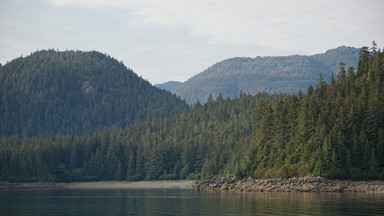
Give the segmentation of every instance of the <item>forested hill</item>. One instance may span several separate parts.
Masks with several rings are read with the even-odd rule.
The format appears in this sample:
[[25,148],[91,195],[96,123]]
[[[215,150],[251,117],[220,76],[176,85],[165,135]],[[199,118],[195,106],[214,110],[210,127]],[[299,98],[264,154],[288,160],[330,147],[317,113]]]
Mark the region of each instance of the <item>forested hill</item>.
[[148,117],[164,117],[184,110],[189,107],[176,96],[166,91],[158,89],[139,77],[122,63],[108,56],[98,52],[64,51],[45,50],[33,53],[29,56],[15,59],[0,68],[0,136],[18,135],[23,137],[42,136],[50,133],[71,134],[77,135],[84,134],[90,131],[100,131],[104,126],[125,127],[138,120],[142,120]]
[[129,180],[182,179],[209,178],[231,174],[247,177],[265,178],[303,176],[311,173],[329,178],[344,179],[384,179],[384,54],[374,46],[372,49],[362,48],[359,62],[356,68],[341,66],[336,76],[327,83],[322,77],[318,77],[316,85],[308,87],[306,93],[294,95],[271,95],[260,93],[254,96],[243,94],[234,99],[225,99],[220,96],[214,101],[211,96],[206,104],[197,103],[191,110],[163,119],[148,119],[143,122],[138,122],[128,128],[115,130],[105,129],[100,133],[72,136],[50,135],[41,139],[22,139],[15,137],[0,137],[0,181],[51,181]]
[[191,78],[179,86],[174,92],[189,103],[192,104],[198,100],[204,104],[211,93],[215,97],[221,92],[224,98],[229,97],[233,98],[239,96],[240,92],[255,94],[259,92],[275,93],[297,93],[300,89],[305,91],[310,84],[315,84],[320,72],[325,79],[328,81],[332,73],[337,74],[339,62],[342,62],[349,66],[356,66],[359,56],[359,49],[343,46],[328,51],[322,54],[318,54],[310,56],[302,56],[298,55],[281,57],[232,58],[222,61],[210,67],[201,73]]

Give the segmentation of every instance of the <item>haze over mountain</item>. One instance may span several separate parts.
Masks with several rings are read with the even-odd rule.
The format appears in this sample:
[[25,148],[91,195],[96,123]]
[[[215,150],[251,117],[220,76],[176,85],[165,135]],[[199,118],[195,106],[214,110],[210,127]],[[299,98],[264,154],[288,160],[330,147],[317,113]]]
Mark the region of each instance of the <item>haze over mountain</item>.
[[43,136],[50,133],[71,134],[77,135],[86,133],[90,131],[98,131],[105,127],[124,127],[138,120],[142,120],[151,117],[164,117],[184,110],[189,107],[176,96],[164,90],[160,90],[138,76],[121,62],[106,55],[95,51],[90,52],[72,51],[59,52],[52,50],[46,50],[33,53],[29,56],[15,59],[0,68],[0,136],[16,135],[29,137],[34,136]]
[[177,88],[182,84],[182,82],[176,81],[170,81],[163,83],[159,84],[155,84],[155,86],[161,89],[167,90],[169,91],[173,91]]
[[351,47],[342,46],[335,49],[328,50],[325,53],[308,56],[297,55],[276,57],[258,57],[254,58],[238,57],[224,60],[215,64],[202,72],[189,79],[173,91],[188,103],[193,104],[198,100],[203,103],[206,102],[210,94],[215,98],[220,92],[224,98],[228,97],[233,98],[239,96],[240,92],[254,94],[260,92],[275,93],[296,93],[300,90],[305,91],[310,84],[314,85],[320,74],[321,73],[325,80],[329,80],[332,73],[337,74],[340,62],[344,63],[348,66],[356,66],[359,58],[359,49]]

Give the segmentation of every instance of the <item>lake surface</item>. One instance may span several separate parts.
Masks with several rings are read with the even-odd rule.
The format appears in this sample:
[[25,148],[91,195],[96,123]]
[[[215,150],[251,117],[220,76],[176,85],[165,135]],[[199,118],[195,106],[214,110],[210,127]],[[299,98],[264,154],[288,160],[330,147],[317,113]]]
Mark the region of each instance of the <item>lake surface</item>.
[[189,189],[171,189],[68,189],[21,191],[0,191],[0,216],[15,215],[90,215],[94,216],[101,215],[230,215],[347,215],[384,215],[384,194],[360,194],[350,193],[346,194],[332,193],[248,193],[235,192],[231,193],[225,192],[200,192]]

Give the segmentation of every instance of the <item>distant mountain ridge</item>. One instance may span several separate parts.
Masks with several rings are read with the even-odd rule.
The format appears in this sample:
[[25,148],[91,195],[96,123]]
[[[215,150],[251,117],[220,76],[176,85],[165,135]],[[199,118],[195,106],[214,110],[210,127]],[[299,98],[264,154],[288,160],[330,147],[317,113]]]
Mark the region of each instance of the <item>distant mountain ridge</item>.
[[75,51],[64,51],[44,50],[33,53],[26,57],[20,57],[0,67],[0,136],[18,135],[24,137],[43,136],[52,133],[79,135],[100,130],[105,127],[125,127],[139,120],[143,120],[152,117],[163,117],[177,113],[189,108],[186,103],[170,92],[156,88],[129,69],[122,63],[104,54],[94,51],[89,52]]
[[182,82],[176,81],[170,81],[163,83],[159,84],[155,84],[155,86],[161,89],[167,90],[172,92],[173,91],[177,88],[182,84]]
[[180,85],[174,92],[188,103],[193,104],[198,100],[204,104],[211,93],[214,98],[221,93],[224,98],[228,97],[233,98],[239,96],[240,92],[254,94],[260,92],[275,93],[297,93],[300,89],[305,91],[309,85],[316,83],[320,72],[326,81],[334,74],[338,72],[339,62],[345,63],[347,67],[352,66],[356,67],[359,57],[359,49],[351,47],[342,46],[335,49],[329,50],[322,54],[318,54],[309,56],[298,55],[275,57],[258,57],[254,58],[238,57],[224,60],[215,64],[204,71],[196,75]]

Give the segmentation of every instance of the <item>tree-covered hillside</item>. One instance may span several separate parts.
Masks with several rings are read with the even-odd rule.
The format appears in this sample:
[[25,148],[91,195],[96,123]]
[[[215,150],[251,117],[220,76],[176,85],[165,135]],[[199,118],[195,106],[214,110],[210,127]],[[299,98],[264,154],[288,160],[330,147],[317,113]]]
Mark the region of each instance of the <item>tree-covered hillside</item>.
[[6,64],[0,68],[0,136],[18,135],[23,137],[42,136],[50,133],[71,134],[81,135],[91,131],[100,131],[104,126],[125,127],[138,120],[142,120],[148,117],[162,117],[183,111],[188,108],[186,104],[174,95],[166,91],[158,89],[139,77],[122,63],[110,57],[95,51],[91,52],[71,51],[60,52],[52,50],[34,52],[30,56],[18,58]]
[[174,92],[189,103],[192,104],[198,100],[204,104],[211,93],[215,97],[221,92],[224,98],[228,97],[233,98],[238,96],[240,92],[249,93],[253,95],[259,92],[275,93],[297,93],[300,89],[305,91],[309,85],[315,84],[320,72],[327,81],[330,78],[332,73],[337,73],[339,63],[342,62],[349,66],[356,66],[359,54],[359,50],[355,48],[342,46],[336,49],[328,50],[326,53],[309,56],[298,56],[300,55],[281,57],[267,57],[245,58],[233,58],[222,61],[216,64],[199,74],[191,78],[179,86]]
[[74,136],[50,135],[40,139],[22,139],[15,137],[3,137],[0,141],[0,181],[41,181],[45,180],[63,181],[168,179],[205,178],[231,174],[261,178],[303,176],[312,173],[330,178],[345,179],[384,179],[384,54],[374,46],[370,49],[362,48],[359,62],[356,69],[352,67],[347,68],[341,63],[336,77],[331,77],[328,84],[320,75],[315,86],[310,86],[306,92],[294,95],[242,94],[236,99],[225,99],[220,95],[215,101],[211,96],[206,104],[197,103],[192,109],[165,119],[148,119],[125,129],[105,129],[99,133]]

